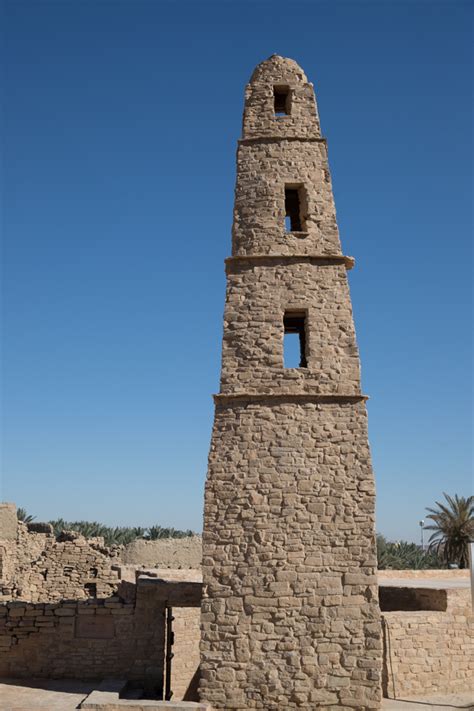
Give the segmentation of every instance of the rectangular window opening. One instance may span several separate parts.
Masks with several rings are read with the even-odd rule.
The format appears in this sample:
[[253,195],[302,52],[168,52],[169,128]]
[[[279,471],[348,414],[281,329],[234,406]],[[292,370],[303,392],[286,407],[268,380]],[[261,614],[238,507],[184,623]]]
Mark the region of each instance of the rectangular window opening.
[[90,597],[95,598],[97,597],[97,585],[94,583],[86,583],[84,586],[85,593]]
[[307,367],[306,350],[306,312],[285,312],[283,320],[284,326],[284,368],[303,368]]
[[291,111],[291,94],[289,86],[274,86],[274,111],[276,116],[281,116],[290,115]]
[[302,205],[302,186],[291,186],[287,185],[285,188],[285,228],[287,232],[301,232],[304,228],[301,209]]
[[446,611],[447,607],[447,592],[443,589],[441,589],[401,587],[381,585],[379,588],[379,598],[380,608],[382,612],[395,611]]

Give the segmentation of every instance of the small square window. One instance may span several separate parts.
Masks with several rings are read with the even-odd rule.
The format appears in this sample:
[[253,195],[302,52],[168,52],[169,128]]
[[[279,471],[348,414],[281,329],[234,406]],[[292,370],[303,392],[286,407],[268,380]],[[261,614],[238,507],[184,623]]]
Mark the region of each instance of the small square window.
[[95,598],[97,597],[97,585],[94,583],[86,583],[84,586],[84,590],[88,597]]
[[274,86],[274,108],[275,116],[283,116],[291,114],[291,92],[289,86]]
[[304,189],[302,185],[285,185],[285,228],[287,232],[302,232],[305,228],[303,213],[303,205],[305,202]]
[[306,347],[306,313],[302,311],[289,311],[284,313],[283,321],[284,329],[284,368],[307,368]]

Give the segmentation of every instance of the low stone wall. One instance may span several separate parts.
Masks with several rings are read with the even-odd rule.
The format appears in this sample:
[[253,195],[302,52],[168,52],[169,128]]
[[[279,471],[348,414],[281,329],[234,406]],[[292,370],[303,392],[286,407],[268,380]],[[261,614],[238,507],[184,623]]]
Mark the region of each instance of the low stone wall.
[[425,570],[380,570],[378,573],[378,578],[380,582],[386,579],[413,579],[415,578],[421,580],[441,580],[452,581],[469,579],[470,573],[467,569],[429,569]]
[[123,564],[164,569],[201,569],[202,557],[202,537],[197,535],[183,538],[160,539],[151,541],[138,539],[125,546],[120,554],[120,559]]
[[159,682],[159,669],[163,661],[163,646],[160,642],[163,635],[163,615],[158,613],[147,591],[137,590],[137,602],[125,602],[114,596],[104,600],[82,601],[63,601],[56,603],[29,603],[12,601],[0,606],[0,677],[44,677],[82,679],[101,679],[107,676],[114,676]]
[[111,598],[111,600],[86,603],[64,601],[56,604],[12,602],[0,607],[0,675],[22,677],[63,677],[89,679],[101,677],[105,674],[127,673],[134,645],[133,604],[120,602]]
[[[64,600],[53,603],[37,603],[13,600],[0,605],[0,677],[94,679],[112,677],[140,681],[155,691],[163,687],[165,663],[165,607],[172,606],[174,639],[172,667],[172,681],[173,699],[196,699],[199,659],[200,621],[200,571],[194,571],[186,577],[185,571],[177,571],[162,585],[168,571],[153,571],[153,577],[141,576],[136,584],[122,582],[119,591],[127,593],[127,599],[116,595],[103,599],[79,600]],[[188,588],[197,582],[199,592],[197,606],[189,607]]]
[[[446,611],[402,611],[384,612],[382,616],[384,649],[383,686],[384,696],[400,699],[423,694],[452,693],[471,690],[474,671],[474,641],[473,618],[469,588],[456,588],[443,591],[447,597]],[[398,574],[391,577],[399,577],[402,571],[393,571]],[[436,576],[419,576],[429,579]]]

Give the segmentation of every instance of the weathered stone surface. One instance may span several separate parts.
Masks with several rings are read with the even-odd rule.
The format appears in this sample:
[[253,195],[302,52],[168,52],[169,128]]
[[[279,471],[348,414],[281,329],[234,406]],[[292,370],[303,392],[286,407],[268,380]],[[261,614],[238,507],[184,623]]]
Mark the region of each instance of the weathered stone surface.
[[0,503],[0,541],[16,541],[18,524],[17,519],[17,512],[15,504],[9,503]]
[[[75,531],[65,531],[57,540],[49,524],[37,524],[33,527],[20,521],[16,525],[16,539],[0,541],[0,600],[20,599],[32,602],[48,602],[65,599],[87,599],[94,596],[107,597],[116,592],[119,582],[119,578],[116,566],[119,560],[119,547],[106,547],[102,538],[93,538],[87,539]],[[16,506],[8,505],[13,508],[16,522]]]
[[202,556],[202,540],[199,534],[178,539],[162,539],[150,541],[144,540],[136,540],[124,546],[120,553],[120,561],[126,565],[145,566],[158,568],[181,569],[193,569],[200,568]]
[[[313,89],[294,61],[274,56],[257,67],[245,94],[244,135],[238,150],[232,258],[227,261],[227,285],[220,394],[217,398],[206,488],[203,546],[203,577],[206,593],[202,606],[201,697],[217,709],[282,711],[287,709],[348,708],[370,709],[379,707],[382,646],[375,573],[374,507],[375,495],[367,433],[366,410],[360,387],[359,363],[344,259],[341,254],[325,144],[321,138]],[[284,312],[304,313],[304,361],[298,369],[283,367]],[[301,230],[293,233],[285,228],[285,186],[299,188]],[[273,102],[274,87],[287,87],[291,101],[290,114],[276,117]]]
[[[424,590],[431,595],[442,593],[444,601],[439,610],[425,609],[416,611],[400,609],[382,613],[383,626],[384,660],[382,676],[384,694],[390,698],[405,698],[423,694],[471,692],[471,701],[474,702],[472,678],[474,670],[474,622],[469,583],[469,571],[424,570],[420,571],[383,571],[380,575],[380,582],[383,588],[392,580],[400,587],[403,580],[420,594]],[[446,586],[441,591],[435,585]]]
[[77,638],[100,639],[112,639],[115,635],[115,631],[113,617],[110,615],[99,616],[95,615],[93,616],[79,616],[76,621],[75,628],[75,635]]

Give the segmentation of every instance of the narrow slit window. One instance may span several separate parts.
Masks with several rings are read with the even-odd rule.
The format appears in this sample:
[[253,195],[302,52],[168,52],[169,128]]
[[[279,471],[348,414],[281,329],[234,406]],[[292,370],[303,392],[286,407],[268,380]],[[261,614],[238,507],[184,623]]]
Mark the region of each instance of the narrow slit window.
[[299,232],[303,231],[303,228],[301,216],[301,188],[299,187],[285,186],[285,228],[287,232]]
[[303,368],[307,367],[306,350],[306,314],[303,312],[285,312],[283,321],[284,325],[284,368]]
[[289,86],[274,86],[274,110],[276,117],[281,116],[290,115],[291,111],[291,94]]

